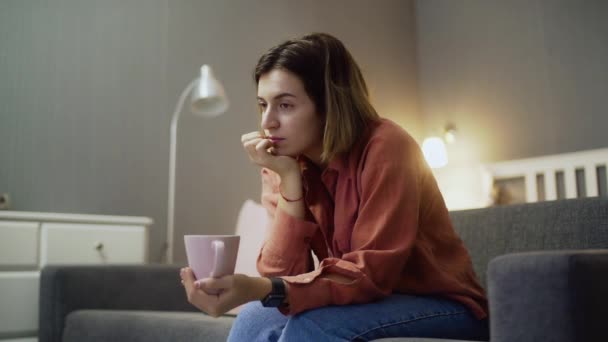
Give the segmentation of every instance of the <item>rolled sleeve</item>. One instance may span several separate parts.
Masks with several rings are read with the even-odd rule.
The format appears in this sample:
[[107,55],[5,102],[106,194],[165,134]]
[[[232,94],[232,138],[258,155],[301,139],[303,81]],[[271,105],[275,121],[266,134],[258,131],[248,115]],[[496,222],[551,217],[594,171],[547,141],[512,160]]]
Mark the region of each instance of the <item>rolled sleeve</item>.
[[275,220],[272,226],[267,239],[263,246],[258,262],[258,269],[262,275],[288,275],[299,274],[307,271],[309,266],[310,244],[313,236],[318,229],[318,224],[292,217],[284,212],[278,207],[276,213]]

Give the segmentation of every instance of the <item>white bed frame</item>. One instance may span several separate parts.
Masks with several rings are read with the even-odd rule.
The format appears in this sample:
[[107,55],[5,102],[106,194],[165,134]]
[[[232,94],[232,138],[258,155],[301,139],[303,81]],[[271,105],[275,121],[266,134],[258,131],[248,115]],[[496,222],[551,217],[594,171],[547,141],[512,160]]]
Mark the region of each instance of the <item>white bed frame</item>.
[[576,170],[581,170],[584,174],[586,197],[599,196],[598,168],[608,166],[608,148],[599,149],[530,158],[493,163],[484,165],[494,180],[524,177],[526,202],[535,202],[539,200],[537,177],[542,175],[544,179],[544,188],[545,200],[554,200],[558,198],[556,176],[558,172],[563,172],[564,180],[565,198],[578,198]]

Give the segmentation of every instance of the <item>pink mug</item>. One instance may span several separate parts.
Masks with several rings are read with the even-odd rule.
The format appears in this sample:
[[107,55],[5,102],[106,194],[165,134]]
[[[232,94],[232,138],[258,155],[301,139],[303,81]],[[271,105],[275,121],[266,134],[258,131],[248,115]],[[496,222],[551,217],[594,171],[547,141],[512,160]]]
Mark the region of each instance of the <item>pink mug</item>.
[[236,235],[185,235],[184,238],[187,257],[189,266],[191,267],[197,280],[211,277],[217,278],[235,273],[234,272],[239,246],[240,236]]

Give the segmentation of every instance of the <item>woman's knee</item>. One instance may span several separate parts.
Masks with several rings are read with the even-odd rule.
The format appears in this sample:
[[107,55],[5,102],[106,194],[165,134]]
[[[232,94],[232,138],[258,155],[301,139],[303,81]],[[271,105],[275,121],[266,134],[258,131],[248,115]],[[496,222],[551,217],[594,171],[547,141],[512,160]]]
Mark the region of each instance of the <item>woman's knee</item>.
[[348,340],[348,336],[352,335],[344,325],[339,323],[340,314],[334,309],[338,307],[325,307],[307,311],[291,317],[284,328],[282,337],[280,341],[295,341],[299,340],[306,341],[344,341]]
[[258,315],[260,311],[265,308],[259,302],[255,301],[243,305],[239,312],[237,316],[237,319],[249,319],[249,318],[258,316]]
[[256,301],[244,305],[239,312],[233,324],[228,340],[232,342],[243,341],[276,341],[279,337],[287,320],[288,319],[275,308],[267,308],[262,306],[260,302]]
[[232,330],[247,330],[250,328],[254,328],[269,319],[266,317],[269,313],[266,312],[264,307],[258,302],[251,302],[244,305],[240,310],[233,324]]

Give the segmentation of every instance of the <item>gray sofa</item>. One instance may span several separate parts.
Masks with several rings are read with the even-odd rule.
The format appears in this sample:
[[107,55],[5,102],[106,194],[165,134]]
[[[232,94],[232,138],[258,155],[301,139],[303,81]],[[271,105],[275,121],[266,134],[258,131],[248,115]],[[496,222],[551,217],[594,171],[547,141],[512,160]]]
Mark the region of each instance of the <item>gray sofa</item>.
[[[488,290],[490,309],[490,329],[492,342],[563,341],[608,341],[608,328],[604,322],[608,315],[608,198],[566,200],[451,212],[455,226],[471,253],[476,271]],[[39,342],[124,341],[224,341],[234,317],[212,318],[201,313],[187,303],[178,275],[179,266],[148,265],[144,266],[53,266],[43,269],[41,277]],[[383,341],[448,341],[416,338],[394,338]]]

